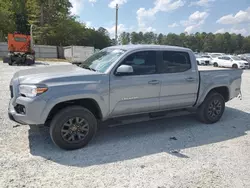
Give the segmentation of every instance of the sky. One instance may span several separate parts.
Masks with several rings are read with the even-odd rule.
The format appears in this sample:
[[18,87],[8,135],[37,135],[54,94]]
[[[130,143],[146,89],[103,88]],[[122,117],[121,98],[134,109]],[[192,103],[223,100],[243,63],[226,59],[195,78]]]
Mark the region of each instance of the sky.
[[118,33],[136,31],[161,33],[166,34],[171,32],[178,34],[184,32],[188,33],[203,32],[222,33],[226,32],[240,34],[246,36],[250,35],[250,0],[70,0],[73,7],[71,9],[71,13],[78,16],[78,20],[86,24],[87,27],[94,28],[103,27],[107,29],[112,37],[114,37],[115,29],[115,5],[119,4],[119,10]]

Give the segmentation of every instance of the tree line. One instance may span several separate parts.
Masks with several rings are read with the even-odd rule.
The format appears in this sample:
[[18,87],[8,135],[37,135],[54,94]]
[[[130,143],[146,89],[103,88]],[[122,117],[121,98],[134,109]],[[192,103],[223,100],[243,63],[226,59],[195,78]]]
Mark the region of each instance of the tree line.
[[190,48],[196,52],[210,52],[233,53],[237,53],[235,54],[244,53],[250,53],[250,36],[245,37],[240,34],[231,34],[227,32],[222,34],[204,33],[206,32],[191,34],[189,35],[185,33],[178,34],[170,33],[166,35],[162,34],[156,34],[152,32],[141,33],[143,32],[136,33],[138,32],[127,33],[129,32],[123,32],[119,38],[119,43],[124,44],[122,45],[129,44],[150,44],[171,45],[185,47]]
[[101,27],[98,29],[91,28],[87,28],[85,24],[78,21],[77,20],[78,17],[70,13],[70,9],[72,6],[69,0],[0,0],[0,16],[1,20],[0,25],[0,41],[6,41],[7,33],[19,32],[25,34],[30,34],[30,25],[33,25],[33,32],[32,32],[35,44],[52,45],[63,46],[72,45],[76,45],[93,46],[96,48],[101,49],[111,45],[113,41],[110,39],[109,34],[106,29]]
[[[1,20],[0,25],[0,41],[7,41],[7,34],[17,31],[24,34],[29,34],[30,30],[30,25],[33,25],[33,37],[36,44],[50,45],[65,46],[70,45],[91,46],[100,49],[117,43],[114,39],[111,39],[109,33],[105,28],[101,27],[97,29],[93,28],[88,28],[85,24],[78,21],[78,17],[69,13],[72,6],[69,0],[0,0],[0,16]],[[206,32],[191,34],[189,35],[185,33],[178,34],[170,33],[166,35],[161,33],[157,34],[153,32],[122,32],[118,38],[118,44],[149,44],[172,45],[191,48],[193,51],[202,52],[240,53],[250,53],[250,36],[245,37],[239,34],[234,34],[226,33],[222,34],[204,33]]]

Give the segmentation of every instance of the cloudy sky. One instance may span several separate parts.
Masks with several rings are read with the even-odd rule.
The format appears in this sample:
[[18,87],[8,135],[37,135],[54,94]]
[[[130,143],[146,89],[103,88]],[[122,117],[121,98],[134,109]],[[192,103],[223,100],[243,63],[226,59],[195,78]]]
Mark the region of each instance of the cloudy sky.
[[72,14],[78,15],[81,22],[85,22],[88,27],[93,27],[97,28],[101,26],[106,28],[113,37],[115,29],[115,7],[116,3],[119,4],[119,20],[118,31],[121,32],[125,31],[129,32],[134,31],[153,31],[157,33],[163,33],[165,34],[170,32],[177,33],[185,32],[189,33],[200,32],[207,32],[220,33],[227,32],[245,35],[250,35],[250,0],[70,0],[73,6],[71,10]]

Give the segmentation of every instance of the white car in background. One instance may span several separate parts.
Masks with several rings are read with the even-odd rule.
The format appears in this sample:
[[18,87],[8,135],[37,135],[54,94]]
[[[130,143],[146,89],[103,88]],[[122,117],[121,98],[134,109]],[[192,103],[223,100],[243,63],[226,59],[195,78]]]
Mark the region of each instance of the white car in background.
[[200,55],[195,55],[196,59],[198,65],[210,65],[211,63],[211,59],[209,57],[205,57]]
[[250,67],[250,54],[239,54],[238,57],[239,57],[243,60],[247,61],[249,64]]
[[225,55],[227,56],[220,56],[216,58],[215,58],[213,63],[214,67],[222,67],[233,68],[248,69],[249,67],[249,66],[248,62],[240,59],[239,57],[230,55]]
[[215,58],[220,56],[224,56],[226,54],[222,53],[206,53],[209,55],[213,56]]

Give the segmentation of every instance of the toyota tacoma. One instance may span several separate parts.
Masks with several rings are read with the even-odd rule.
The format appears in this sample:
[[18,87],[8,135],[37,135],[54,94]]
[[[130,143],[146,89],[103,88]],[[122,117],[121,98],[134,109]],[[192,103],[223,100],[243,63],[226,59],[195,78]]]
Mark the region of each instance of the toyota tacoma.
[[115,46],[106,48],[94,54],[83,62],[76,65],[71,64],[67,65],[56,65],[47,67],[33,68],[19,71],[14,74],[10,84],[11,100],[10,100],[8,112],[10,119],[21,124],[38,125],[48,125],[50,128],[50,135],[53,142],[62,149],[70,150],[82,148],[94,137],[98,126],[105,122],[112,123],[141,120],[148,120],[163,117],[172,112],[182,111],[186,111],[197,114],[198,119],[203,123],[212,124],[219,121],[225,109],[225,103],[239,95],[241,87],[241,79],[242,71],[233,69],[221,70],[199,70],[197,65],[195,56],[192,50],[186,48],[170,46],[150,45],[125,45],[123,46]]

